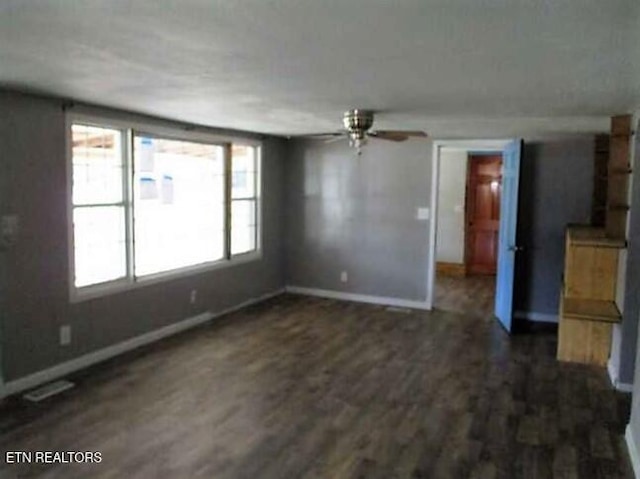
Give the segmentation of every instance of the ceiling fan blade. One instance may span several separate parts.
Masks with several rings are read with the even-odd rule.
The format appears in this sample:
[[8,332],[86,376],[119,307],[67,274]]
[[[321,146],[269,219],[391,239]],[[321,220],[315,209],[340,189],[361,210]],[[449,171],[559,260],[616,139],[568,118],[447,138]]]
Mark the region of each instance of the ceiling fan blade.
[[322,133],[316,134],[302,135],[300,138],[312,140],[336,140],[341,138],[345,136],[345,133],[339,132],[333,132],[331,133]]
[[404,134],[408,136],[408,137],[425,138],[429,136],[426,132],[417,130],[406,130],[402,131],[403,130],[396,132],[399,133]]
[[341,140],[346,139],[346,135],[341,135],[343,134],[339,135],[334,135],[336,136],[329,137],[324,140],[324,144],[331,144]]
[[404,141],[411,137],[424,138],[428,137],[426,133],[422,131],[386,130],[380,130],[373,132],[369,133],[370,136],[381,139],[399,142]]

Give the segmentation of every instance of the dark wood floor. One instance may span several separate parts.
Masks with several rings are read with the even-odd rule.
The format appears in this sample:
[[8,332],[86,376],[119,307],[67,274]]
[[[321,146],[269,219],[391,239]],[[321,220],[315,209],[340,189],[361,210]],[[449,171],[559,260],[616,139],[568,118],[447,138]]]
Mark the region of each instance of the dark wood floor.
[[104,459],[100,465],[1,466],[0,477],[17,477],[207,478],[632,478],[622,434],[629,413],[629,396],[613,392],[603,369],[555,362],[556,333],[541,330],[509,338],[493,320],[444,312],[393,312],[377,306],[285,295],[93,368],[76,377],[77,387],[39,405],[26,404],[17,398],[7,400],[0,409],[1,447],[5,450],[101,451]]
[[491,275],[477,275],[462,277],[454,277],[443,275],[437,275],[435,283],[435,292],[434,307],[439,310],[462,313],[475,316],[490,317],[493,315],[495,308],[494,304],[495,300],[495,287],[496,277]]

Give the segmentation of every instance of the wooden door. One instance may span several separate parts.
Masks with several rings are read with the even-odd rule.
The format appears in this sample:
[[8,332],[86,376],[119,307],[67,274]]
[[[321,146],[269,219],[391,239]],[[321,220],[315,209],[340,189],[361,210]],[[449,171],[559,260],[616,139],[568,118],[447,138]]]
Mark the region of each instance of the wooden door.
[[468,274],[480,274],[495,275],[497,267],[499,229],[500,221],[500,204],[502,185],[501,173],[502,167],[502,154],[494,154],[490,155],[469,155],[467,172],[466,240],[465,253]]

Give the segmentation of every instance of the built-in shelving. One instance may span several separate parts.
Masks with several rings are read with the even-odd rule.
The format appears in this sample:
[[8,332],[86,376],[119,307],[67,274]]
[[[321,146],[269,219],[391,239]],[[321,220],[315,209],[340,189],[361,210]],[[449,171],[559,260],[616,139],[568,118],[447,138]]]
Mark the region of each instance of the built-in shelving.
[[569,318],[616,323],[621,320],[621,315],[614,301],[585,299],[581,298],[565,298],[563,300],[563,317]]
[[613,238],[626,239],[627,212],[629,208],[628,200],[629,186],[629,177],[632,171],[630,163],[630,139],[632,134],[631,125],[632,115],[619,115],[611,118],[611,133],[609,137],[609,154],[607,170],[606,202],[607,207],[605,223],[607,235]]
[[601,365],[605,365],[609,357],[613,325],[622,319],[615,300],[619,249],[626,247],[626,240],[608,237],[604,228],[596,228],[589,226],[572,225],[568,228],[566,236],[566,249],[564,279],[561,297],[559,335],[557,356],[559,360]]

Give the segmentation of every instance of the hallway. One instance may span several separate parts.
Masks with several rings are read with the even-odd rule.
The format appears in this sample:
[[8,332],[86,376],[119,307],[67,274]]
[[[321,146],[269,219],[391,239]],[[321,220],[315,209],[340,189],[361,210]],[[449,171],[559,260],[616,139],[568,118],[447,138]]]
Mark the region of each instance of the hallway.
[[442,275],[437,275],[435,285],[435,297],[434,308],[440,310],[450,312],[463,313],[472,316],[492,317],[494,313],[495,287],[496,277],[491,275],[478,275],[462,277],[457,277]]

